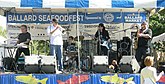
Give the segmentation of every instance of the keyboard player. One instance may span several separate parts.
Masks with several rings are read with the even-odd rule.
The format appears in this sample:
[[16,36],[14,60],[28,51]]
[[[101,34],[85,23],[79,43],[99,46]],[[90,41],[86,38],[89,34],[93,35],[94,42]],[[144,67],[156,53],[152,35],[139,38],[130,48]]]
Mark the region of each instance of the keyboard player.
[[[15,59],[16,64],[17,63],[19,56],[20,58],[21,53],[23,53],[27,56],[31,55],[30,54],[29,47],[28,48],[31,38],[31,34],[28,32],[27,31],[27,26],[25,25],[21,25],[21,29],[20,27],[21,31],[21,32],[18,36],[17,45],[21,46],[20,45],[25,46],[23,47],[19,47],[16,52]],[[27,47],[25,47],[26,45]]]

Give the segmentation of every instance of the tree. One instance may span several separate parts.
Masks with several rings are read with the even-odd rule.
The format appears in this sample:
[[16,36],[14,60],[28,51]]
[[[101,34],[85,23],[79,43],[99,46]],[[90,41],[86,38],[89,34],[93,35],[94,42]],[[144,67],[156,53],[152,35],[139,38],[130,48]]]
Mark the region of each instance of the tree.
[[7,31],[2,28],[2,26],[0,26],[0,36],[4,36],[2,37],[7,38],[7,34],[6,36],[7,32]]
[[165,32],[165,23],[164,25],[165,21],[165,9],[163,9],[163,10],[153,15],[149,18],[150,22],[149,24],[151,29],[152,29],[153,33],[153,36],[156,36],[161,34]]

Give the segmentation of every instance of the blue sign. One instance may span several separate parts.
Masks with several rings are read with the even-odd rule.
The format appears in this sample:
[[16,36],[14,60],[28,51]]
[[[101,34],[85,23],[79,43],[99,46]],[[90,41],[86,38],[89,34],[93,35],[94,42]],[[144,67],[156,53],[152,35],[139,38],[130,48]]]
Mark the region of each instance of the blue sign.
[[144,20],[146,20],[146,13],[139,13],[141,14],[133,13],[125,13],[121,14],[120,12],[109,12],[93,13],[89,14],[85,13],[79,13],[78,17],[77,15],[74,11],[74,13],[68,13],[70,14],[64,13],[66,14],[62,13],[55,13],[51,14],[47,13],[33,13],[35,14],[29,13],[8,13],[7,16],[7,22],[10,23],[50,23],[53,18],[54,18],[58,19],[60,24],[65,24],[76,23],[78,18],[79,23],[84,24],[101,23],[123,23],[121,22],[128,23],[140,23]]
[[123,16],[124,16],[123,19],[125,23],[140,23],[146,20],[146,13],[138,13],[140,14],[136,13],[124,13]]

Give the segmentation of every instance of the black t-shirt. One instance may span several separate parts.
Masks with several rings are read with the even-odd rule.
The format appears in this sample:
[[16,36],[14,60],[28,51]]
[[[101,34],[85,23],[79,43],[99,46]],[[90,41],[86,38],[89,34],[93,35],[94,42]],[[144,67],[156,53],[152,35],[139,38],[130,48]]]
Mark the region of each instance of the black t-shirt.
[[98,38],[100,34],[100,38],[102,40],[106,40],[106,42],[109,38],[110,39],[108,31],[104,30],[103,32],[97,31],[95,35],[96,38]]
[[[31,40],[31,36],[29,32],[25,33],[20,33],[18,36],[19,43],[26,42],[28,38],[29,39]],[[26,44],[29,45],[29,44],[30,43]]]
[[[148,42],[150,38],[139,37],[138,40],[138,47],[146,47],[147,49],[148,45]],[[148,35],[152,36],[152,30],[151,29],[147,29],[149,30],[143,34],[150,34]]]

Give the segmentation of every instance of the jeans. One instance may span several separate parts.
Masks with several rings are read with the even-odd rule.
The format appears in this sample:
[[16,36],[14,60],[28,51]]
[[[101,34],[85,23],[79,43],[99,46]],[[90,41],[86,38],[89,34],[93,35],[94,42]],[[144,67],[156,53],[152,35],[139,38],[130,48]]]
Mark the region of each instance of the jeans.
[[30,53],[29,48],[18,48],[16,52],[15,59],[16,64],[18,60],[22,52],[23,52],[25,56],[30,56]]
[[146,52],[147,48],[145,47],[138,47],[136,51],[136,53],[135,57],[137,61],[138,62],[142,63],[139,65],[141,66],[140,70],[141,72],[141,68],[142,69],[145,67],[144,60],[146,56]]
[[62,49],[62,45],[52,45],[51,43],[50,48],[50,55],[55,56],[56,56],[56,58],[58,66],[59,71],[62,71],[63,69],[63,60]]

